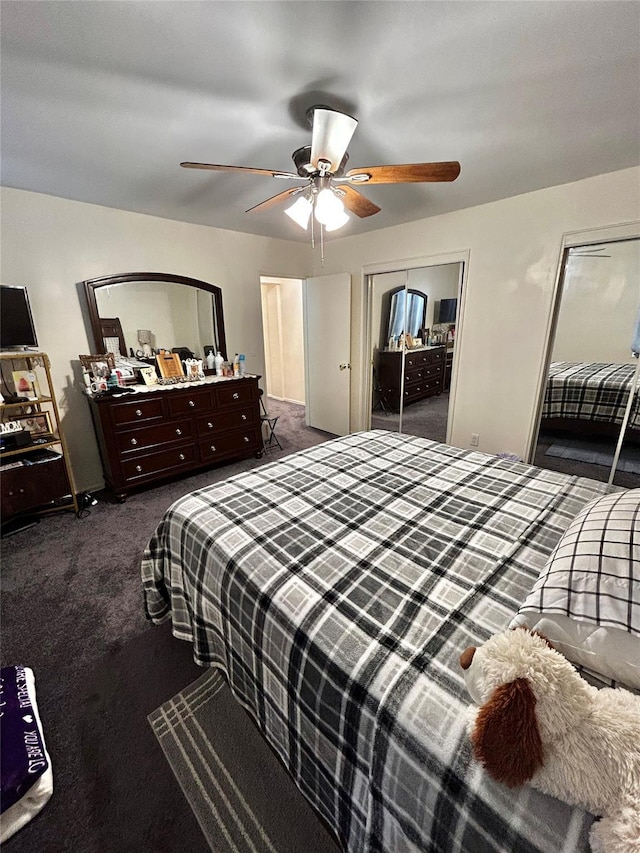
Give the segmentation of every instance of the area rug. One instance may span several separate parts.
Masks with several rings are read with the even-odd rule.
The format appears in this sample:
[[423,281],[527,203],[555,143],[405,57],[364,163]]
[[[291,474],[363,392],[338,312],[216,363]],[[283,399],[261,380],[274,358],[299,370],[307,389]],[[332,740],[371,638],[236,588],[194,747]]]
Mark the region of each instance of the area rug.
[[[559,438],[546,451],[545,456],[557,457],[604,466],[610,468],[612,464],[616,445],[612,442],[601,442],[583,441],[566,438]],[[617,470],[622,472],[640,474],[640,447],[623,447],[617,466]]]
[[339,846],[298,790],[280,762],[268,746],[247,714],[234,699],[223,675],[212,669],[149,715],[148,719],[169,764],[198,821],[211,850],[222,853],[339,853]]

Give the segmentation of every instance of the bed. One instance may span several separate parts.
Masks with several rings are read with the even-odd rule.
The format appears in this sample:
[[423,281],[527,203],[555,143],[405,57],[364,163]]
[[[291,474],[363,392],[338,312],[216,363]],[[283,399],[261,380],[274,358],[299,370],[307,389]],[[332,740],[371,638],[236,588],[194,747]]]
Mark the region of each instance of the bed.
[[[557,430],[605,436],[618,436],[623,420],[636,369],[636,363],[618,364],[596,363],[554,362],[550,365],[543,405],[541,427],[545,430]],[[640,442],[640,395],[636,395],[630,413],[626,437]]]
[[458,660],[461,652],[507,626],[528,594],[564,530],[582,506],[612,490],[604,484],[418,438],[372,430],[336,439],[187,495],[167,510],[143,556],[142,573],[147,616],[156,623],[171,619],[174,636],[192,642],[196,662],[224,670],[236,699],[248,710],[298,786],[349,853],[440,851],[544,853],[586,851],[592,816],[526,787],[512,790],[493,782],[472,758],[465,726],[468,700]]

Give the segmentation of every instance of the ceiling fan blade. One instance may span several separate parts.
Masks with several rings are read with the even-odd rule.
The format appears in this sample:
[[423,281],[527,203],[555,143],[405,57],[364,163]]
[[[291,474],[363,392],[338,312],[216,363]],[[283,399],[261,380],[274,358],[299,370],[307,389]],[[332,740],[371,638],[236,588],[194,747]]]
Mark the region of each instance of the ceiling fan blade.
[[435,182],[447,182],[454,181],[460,173],[460,163],[456,161],[443,162],[410,164],[367,167],[350,169],[345,176],[355,183],[381,184],[386,183]]
[[291,172],[279,171],[246,167],[214,164],[187,162],[183,162],[179,165],[185,168],[235,172],[240,172],[250,174],[256,174],[269,176],[277,178],[283,178],[301,180],[305,180],[299,175]]
[[360,218],[364,218],[375,214],[382,209],[372,202],[352,187],[346,184],[341,184],[337,191],[341,196],[345,207]]
[[344,113],[329,109],[318,107],[313,109],[313,119],[311,153],[311,164],[317,169],[320,160],[326,161],[330,164],[326,170],[334,174],[338,169],[358,123],[356,119]]
[[264,201],[248,209],[246,213],[266,210],[275,205],[284,201],[288,198],[297,194],[303,191],[306,187],[295,187],[287,190],[267,199]]

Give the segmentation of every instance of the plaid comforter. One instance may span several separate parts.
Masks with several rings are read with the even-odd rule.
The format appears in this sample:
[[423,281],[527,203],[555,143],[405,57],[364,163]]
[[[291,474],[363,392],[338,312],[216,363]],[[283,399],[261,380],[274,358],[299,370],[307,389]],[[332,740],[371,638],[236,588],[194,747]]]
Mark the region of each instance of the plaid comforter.
[[[542,418],[566,418],[622,424],[636,367],[635,363],[619,364],[556,362],[550,365],[542,413]],[[635,429],[640,429],[640,393],[632,405],[628,426]]]
[[469,702],[458,661],[460,652],[508,626],[569,521],[586,502],[607,491],[606,485],[406,436],[376,430],[336,439],[185,496],[169,508],[143,556],[142,571],[147,615],[156,623],[171,617],[174,635],[192,642],[197,663],[222,667],[238,700],[247,708],[303,793],[335,831],[346,851],[426,851],[508,851],[549,853],[586,850],[591,816],[531,789],[510,790],[492,781],[472,759],[464,723]]

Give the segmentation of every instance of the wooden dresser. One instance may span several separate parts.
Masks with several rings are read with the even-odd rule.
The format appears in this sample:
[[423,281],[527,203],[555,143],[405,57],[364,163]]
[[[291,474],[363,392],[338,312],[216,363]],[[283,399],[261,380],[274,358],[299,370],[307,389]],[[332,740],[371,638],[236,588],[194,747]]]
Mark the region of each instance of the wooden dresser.
[[[443,386],[445,355],[445,346],[405,351],[403,401],[405,406],[442,392]],[[402,350],[392,350],[378,352],[378,378],[386,403],[398,412],[400,408],[400,403],[403,373],[402,368]]]
[[114,396],[90,397],[90,404],[101,454],[106,485],[120,501],[124,501],[128,493],[136,489],[153,485],[164,479],[235,459],[261,455],[263,448],[261,433],[257,376],[234,379],[207,379],[194,385],[159,386],[152,390]]

